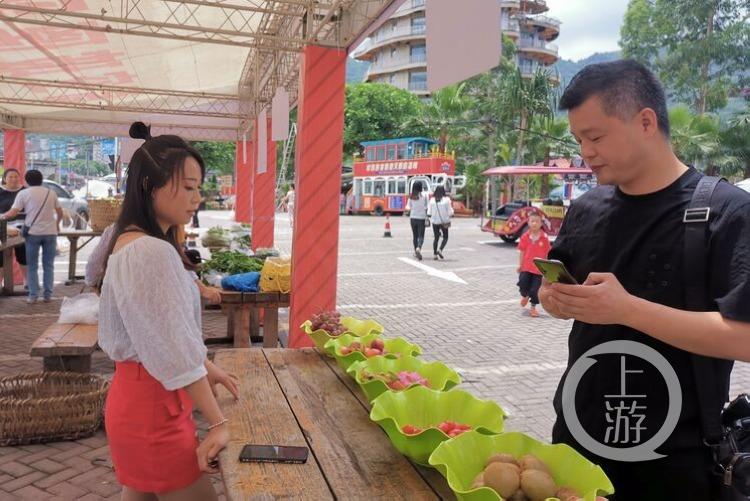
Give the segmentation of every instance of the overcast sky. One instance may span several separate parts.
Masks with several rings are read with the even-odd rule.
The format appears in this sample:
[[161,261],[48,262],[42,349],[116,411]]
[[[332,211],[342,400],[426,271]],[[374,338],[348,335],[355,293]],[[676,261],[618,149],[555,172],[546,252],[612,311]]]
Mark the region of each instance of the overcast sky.
[[619,50],[618,42],[620,29],[628,0],[609,0],[605,1],[589,0],[547,0],[549,10],[546,14],[562,21],[560,36],[555,42],[559,47],[559,53],[562,58],[569,59],[576,61],[597,52],[603,52]]

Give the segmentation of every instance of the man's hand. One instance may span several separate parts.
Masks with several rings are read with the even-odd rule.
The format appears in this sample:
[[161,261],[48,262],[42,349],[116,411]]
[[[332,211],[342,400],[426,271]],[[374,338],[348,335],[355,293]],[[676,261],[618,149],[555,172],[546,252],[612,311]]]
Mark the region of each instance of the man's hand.
[[[636,298],[627,292],[614,275],[610,273],[590,273],[583,285],[571,285],[556,283],[547,286],[546,299],[551,305],[554,313],[559,312],[563,318],[571,318],[586,323],[600,325],[616,324],[627,325],[629,317],[634,309],[633,305]],[[540,301],[543,296],[540,289]],[[548,311],[546,306],[543,301],[544,309]]]
[[560,305],[550,282],[543,278],[542,280],[542,284],[538,293],[539,298],[544,310],[555,318],[567,320],[572,317],[563,314],[560,309]]

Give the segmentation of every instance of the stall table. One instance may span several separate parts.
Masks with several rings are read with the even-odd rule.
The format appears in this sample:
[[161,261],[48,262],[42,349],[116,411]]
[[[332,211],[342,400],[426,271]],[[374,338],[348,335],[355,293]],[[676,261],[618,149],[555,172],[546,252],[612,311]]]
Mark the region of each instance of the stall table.
[[14,237],[9,237],[4,241],[0,241],[0,252],[2,252],[4,264],[3,269],[3,286],[0,295],[8,296],[21,295],[26,295],[26,292],[14,292],[13,261],[15,258],[13,248],[19,245],[24,245],[26,240],[21,236],[16,236]]
[[[60,232],[57,236],[67,238],[70,244],[69,257],[68,282],[66,281],[65,285],[72,285],[83,279],[83,276],[76,276],[77,253],[90,242],[95,238],[101,236],[102,232],[100,231],[88,230],[70,230]],[[78,241],[82,238],[87,238],[79,246]]]
[[233,337],[234,347],[250,347],[251,338],[260,338],[260,323],[261,309],[263,312],[263,346],[267,348],[275,348],[278,344],[278,309],[282,307],[289,307],[291,295],[277,292],[260,292],[256,293],[227,291],[221,291],[222,299],[221,308],[227,315],[227,337]]
[[[240,400],[236,402],[224,388],[219,388],[219,403],[228,422],[230,443],[219,455],[219,463],[227,500],[268,499],[361,499],[418,500],[455,499],[445,480],[437,471],[412,464],[393,447],[384,431],[369,419],[369,404],[358,389],[336,364],[313,349],[286,349],[247,348],[221,350],[216,353],[214,363],[226,371],[239,377]],[[242,463],[238,460],[242,446],[248,443],[262,445],[306,446],[310,453],[306,464]]]

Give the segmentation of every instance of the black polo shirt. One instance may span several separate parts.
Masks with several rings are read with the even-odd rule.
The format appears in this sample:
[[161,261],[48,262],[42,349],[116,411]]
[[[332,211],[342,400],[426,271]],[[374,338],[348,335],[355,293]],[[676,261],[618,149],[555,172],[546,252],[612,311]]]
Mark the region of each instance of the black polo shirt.
[[[598,186],[573,203],[549,257],[561,260],[581,284],[590,272],[612,272],[629,293],[647,300],[680,309],[685,309],[683,256],[684,232],[683,213],[702,174],[691,168],[666,188],[650,194],[635,196],[625,194],[614,186]],[[709,291],[714,307],[725,318],[750,323],[750,194],[727,183],[720,183],[713,194],[709,224]],[[637,403],[646,406],[635,414],[644,415],[639,441],[631,431],[629,444],[612,442],[613,422],[608,420],[607,395],[620,395],[623,385],[622,358],[618,355],[601,355],[594,357],[597,362],[585,373],[576,390],[576,411],[583,428],[598,442],[617,447],[631,447],[648,439],[658,431],[664,423],[667,411],[668,393],[664,379],[655,367],[638,357],[626,356],[625,364],[628,371],[644,371],[629,373],[626,378],[626,394],[645,395]],[[608,341],[629,340],[645,344],[664,356],[677,374],[682,389],[682,409],[677,428],[657,452],[664,454],[702,445],[695,381],[690,354],[632,329],[619,325],[592,325],[576,321],[570,334],[568,367],[558,387],[554,401],[557,420],[553,430],[553,441],[568,443],[590,457],[570,434],[561,409],[562,387],[571,365],[590,349]],[[720,377],[728,382],[732,364],[726,364]]]

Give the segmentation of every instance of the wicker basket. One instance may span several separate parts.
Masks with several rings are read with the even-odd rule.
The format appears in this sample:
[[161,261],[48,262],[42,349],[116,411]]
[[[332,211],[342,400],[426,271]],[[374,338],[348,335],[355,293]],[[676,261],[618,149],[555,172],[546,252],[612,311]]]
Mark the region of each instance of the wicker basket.
[[122,207],[122,200],[118,199],[88,199],[90,225],[94,231],[103,231],[108,226],[116,222],[120,214]]
[[63,440],[73,440],[89,436],[95,433],[102,423],[104,404],[109,383],[100,375],[65,372],[45,372],[33,374],[22,374],[0,378],[0,446],[12,446]]

